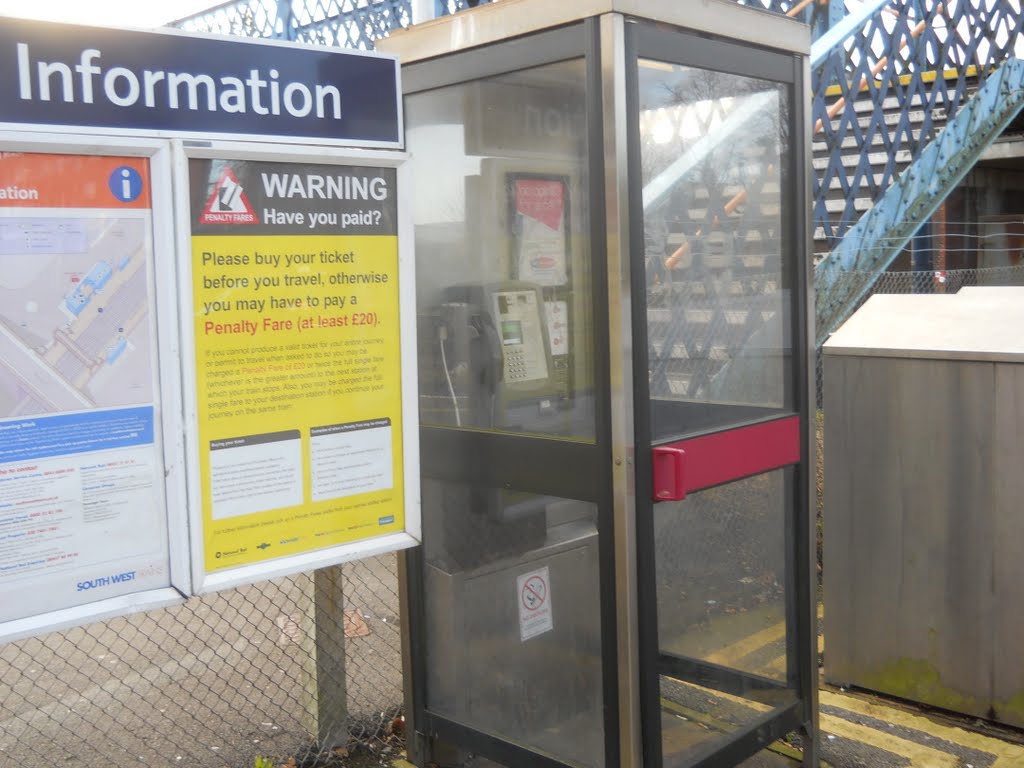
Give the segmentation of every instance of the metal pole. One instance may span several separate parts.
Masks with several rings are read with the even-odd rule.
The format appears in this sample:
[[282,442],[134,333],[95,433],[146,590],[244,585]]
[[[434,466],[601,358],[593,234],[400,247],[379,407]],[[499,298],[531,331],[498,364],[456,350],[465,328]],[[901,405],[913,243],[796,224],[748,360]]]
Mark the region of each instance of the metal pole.
[[295,36],[295,31],[293,22],[292,0],[277,0],[277,22],[273,34],[274,39],[294,40]]
[[608,285],[612,420],[612,457],[616,589],[615,594],[616,618],[619,629],[618,656],[620,765],[629,768],[643,764],[637,593],[637,541],[634,493],[634,452],[631,272],[628,191],[625,26],[623,17],[617,13],[601,16],[601,68],[605,134],[604,141],[606,202],[608,234]]
[[419,24],[430,20],[439,16],[439,4],[438,0],[411,0],[411,16],[413,25]]
[[313,574],[313,619],[310,631],[312,641],[305,644],[309,654],[306,675],[307,710],[309,729],[321,751],[344,745],[348,741],[344,607],[342,565],[315,570]]
[[929,221],[925,221],[911,239],[911,253],[913,285],[912,289],[914,293],[933,293],[934,262],[931,238],[931,229]]

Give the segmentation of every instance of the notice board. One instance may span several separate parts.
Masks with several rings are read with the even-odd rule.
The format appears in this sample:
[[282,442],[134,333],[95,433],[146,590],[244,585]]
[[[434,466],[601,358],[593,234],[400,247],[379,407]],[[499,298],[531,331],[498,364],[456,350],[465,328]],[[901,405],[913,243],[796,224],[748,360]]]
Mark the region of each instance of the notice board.
[[195,427],[187,442],[195,478],[193,578],[201,590],[250,580],[255,573],[271,575],[307,569],[316,562],[336,561],[340,552],[381,551],[415,543],[405,509],[417,495],[416,433],[403,409],[403,394],[414,374],[413,344],[401,345],[402,327],[413,323],[412,310],[402,311],[402,291],[412,291],[411,260],[400,258],[399,163],[337,153],[332,162],[298,156],[255,159],[243,150],[189,152],[188,246],[191,256],[181,280],[192,290],[182,315],[190,317],[192,359]]
[[0,641],[181,601],[192,594],[308,570],[417,543],[419,534],[417,420],[404,409],[416,404],[412,240],[403,199],[404,160],[398,60],[393,56],[272,41],[236,40],[168,31],[143,32],[4,19],[0,27],[0,392]]
[[[181,598],[173,586],[170,528],[166,504],[163,441],[166,396],[174,403],[176,392],[161,391],[158,355],[155,215],[170,216],[169,189],[153,190],[169,186],[166,153],[155,144],[103,149],[92,139],[89,149],[67,140],[58,147],[38,141],[1,143],[0,159],[0,638],[24,634],[38,627],[40,615],[57,625],[75,623],[83,617],[119,612],[125,600],[157,606]],[[174,327],[173,307],[165,322]]]

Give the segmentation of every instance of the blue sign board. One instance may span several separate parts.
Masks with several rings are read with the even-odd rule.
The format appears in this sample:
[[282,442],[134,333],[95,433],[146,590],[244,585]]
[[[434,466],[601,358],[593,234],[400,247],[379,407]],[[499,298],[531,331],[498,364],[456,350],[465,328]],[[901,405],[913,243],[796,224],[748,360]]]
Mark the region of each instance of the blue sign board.
[[370,147],[400,147],[402,143],[398,60],[394,57],[354,50],[311,47],[285,43],[195,36],[177,33],[114,30],[0,18],[0,121],[7,124],[105,128],[140,133],[168,132],[215,138],[279,138]]

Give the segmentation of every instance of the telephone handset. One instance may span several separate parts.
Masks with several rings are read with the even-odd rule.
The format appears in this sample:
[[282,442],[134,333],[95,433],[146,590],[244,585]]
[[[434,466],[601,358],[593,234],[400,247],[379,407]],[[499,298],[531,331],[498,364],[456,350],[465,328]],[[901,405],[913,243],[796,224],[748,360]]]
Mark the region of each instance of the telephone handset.
[[[549,345],[544,298],[540,287],[531,283],[507,281],[493,284],[452,286],[445,289],[439,315],[438,349],[443,375],[438,383],[446,394],[448,423],[458,427],[534,431],[550,417],[553,365]],[[493,560],[542,547],[547,535],[547,511],[550,498],[472,484],[465,486],[450,486],[443,492],[448,513],[440,517],[441,539],[454,567],[473,569]]]
[[503,282],[489,285],[453,286],[445,289],[440,340],[445,381],[458,426],[528,428],[530,419],[536,414],[536,404],[543,398],[549,399],[553,366],[548,338],[543,294],[538,286],[523,282]]

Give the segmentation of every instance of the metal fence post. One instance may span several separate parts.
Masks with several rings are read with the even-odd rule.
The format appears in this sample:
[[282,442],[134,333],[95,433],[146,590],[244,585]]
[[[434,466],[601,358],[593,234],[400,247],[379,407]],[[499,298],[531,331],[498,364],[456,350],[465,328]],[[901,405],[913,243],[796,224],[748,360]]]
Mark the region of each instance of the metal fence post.
[[312,650],[305,683],[309,696],[310,732],[315,736],[318,747],[322,751],[346,744],[348,740],[347,725],[346,671],[343,569],[341,565],[316,570],[313,574],[313,605]]
[[413,25],[428,21],[440,15],[439,3],[435,0],[411,0],[411,20]]
[[277,0],[277,21],[280,31],[275,30],[274,37],[286,40],[295,40],[295,33],[293,19],[292,0]]

